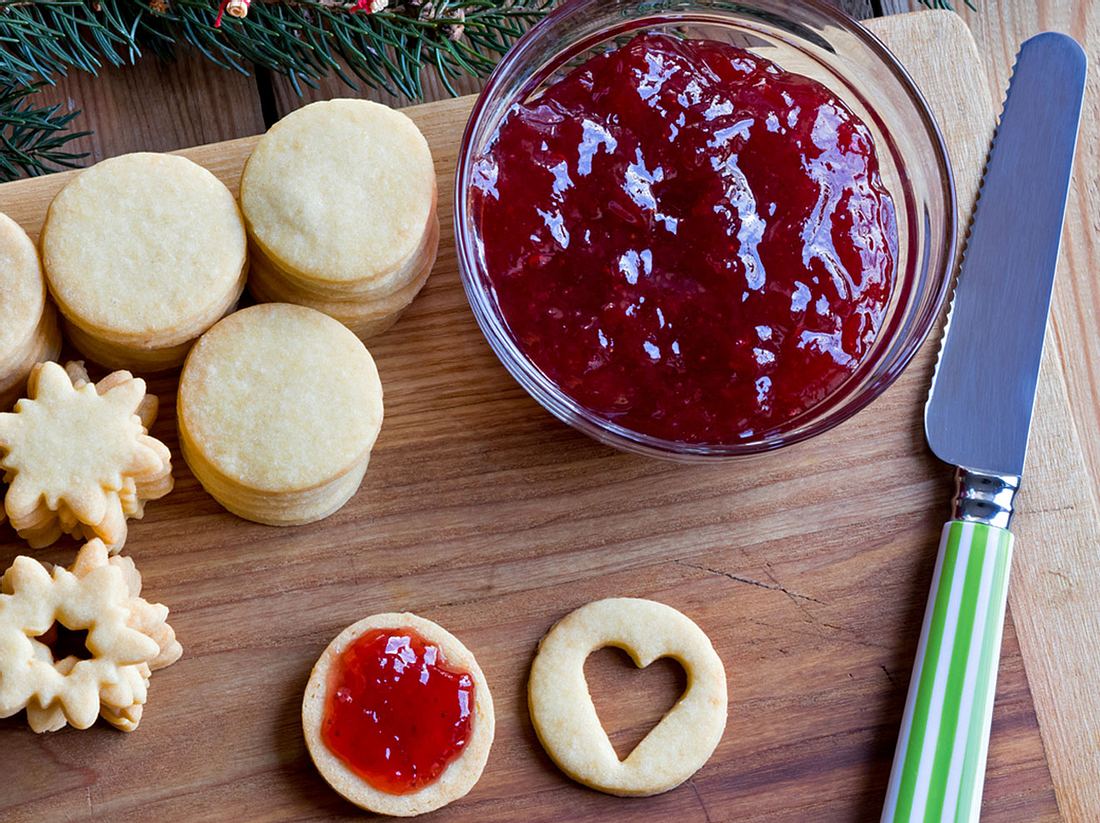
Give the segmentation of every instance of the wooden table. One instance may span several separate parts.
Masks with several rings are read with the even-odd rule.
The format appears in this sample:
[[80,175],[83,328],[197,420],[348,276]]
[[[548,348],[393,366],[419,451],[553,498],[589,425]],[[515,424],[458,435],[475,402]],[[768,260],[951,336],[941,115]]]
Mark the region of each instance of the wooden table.
[[[1065,518],[1073,518],[1076,532],[1099,534],[1097,488],[1100,484],[1100,332],[1095,320],[1100,308],[1100,285],[1094,278],[1100,262],[1100,140],[1094,130],[1100,116],[1100,84],[1095,74],[1100,63],[1100,3],[1066,0],[1005,0],[981,4],[983,11],[959,11],[972,30],[989,74],[990,101],[1001,99],[1018,42],[1041,30],[1066,30],[1087,45],[1092,63],[1074,186],[1071,195],[1052,331],[1047,341],[1065,371],[1064,397],[1074,426],[1065,436],[1079,446],[1065,467]],[[1062,814],[1069,820],[1100,820],[1100,722],[1099,701],[1089,694],[1100,671],[1100,561],[1094,555],[1097,545],[1027,534],[1016,562],[1012,607]],[[96,79],[76,72],[39,96],[85,112],[75,125],[95,132],[77,144],[90,153],[87,163],[133,150],[168,150],[258,133],[286,113],[313,99],[332,96],[365,96],[396,102],[374,92],[350,90],[337,80],[325,81],[319,90],[299,99],[281,77],[247,77],[215,68],[192,52],[169,64],[146,58],[133,68],[107,69]],[[838,0],[851,13],[863,17],[921,8],[916,0]],[[428,96],[442,96],[437,83],[427,82]],[[459,90],[475,91],[477,82],[468,81]],[[1022,508],[1027,506],[1026,485]]]
[[[1100,142],[1096,130],[1100,109],[1100,3],[1069,0],[1004,0],[994,3],[978,1],[979,13],[962,7],[959,12],[970,27],[985,64],[992,101],[1000,108],[1019,42],[1043,30],[1068,32],[1086,47],[1090,65],[1074,179],[1067,211],[1059,273],[1053,304],[1053,323],[1046,339],[1066,373],[1066,402],[1076,430],[1066,434],[1078,442],[1082,459],[1067,470],[1086,512],[1077,511],[1078,504],[1067,499],[1065,518],[1088,518],[1085,528],[1096,534],[1097,491],[1100,481],[1100,333],[1095,319],[1100,308],[1100,285],[1095,281],[1100,262]],[[1070,820],[1100,820],[1100,772],[1096,754],[1100,749],[1100,714],[1094,701],[1084,709],[1081,688],[1100,674],[1100,650],[1095,643],[1100,631],[1100,541],[1095,536],[1086,546],[1043,545],[1043,536],[1037,535],[1031,545],[1017,556],[1011,604],[1062,813]],[[918,0],[882,0],[887,13],[920,9]]]

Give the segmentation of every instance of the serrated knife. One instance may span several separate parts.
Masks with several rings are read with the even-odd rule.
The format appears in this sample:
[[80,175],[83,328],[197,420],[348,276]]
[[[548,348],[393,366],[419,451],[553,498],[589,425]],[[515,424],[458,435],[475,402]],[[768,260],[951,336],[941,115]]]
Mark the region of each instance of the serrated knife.
[[1026,41],[1019,51],[999,125],[989,157],[925,413],[925,432],[935,456],[957,467],[952,519],[944,526],[881,821],[887,823],[978,821],[979,816],[1013,544],[1009,527],[1023,470],[1079,122],[1086,71],[1086,55],[1073,38],[1046,32]]

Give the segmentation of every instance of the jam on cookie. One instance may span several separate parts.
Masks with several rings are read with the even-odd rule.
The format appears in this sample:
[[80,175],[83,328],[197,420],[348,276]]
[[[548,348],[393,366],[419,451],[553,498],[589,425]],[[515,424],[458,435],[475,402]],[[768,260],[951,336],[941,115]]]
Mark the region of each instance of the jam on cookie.
[[466,746],[471,734],[475,687],[470,673],[450,667],[443,659],[439,646],[431,643],[409,627],[367,631],[343,651],[330,674],[321,736],[326,746],[354,771],[377,788],[392,794],[406,794],[432,783]]
[[327,647],[314,667],[303,698],[303,730],[312,759],[325,780],[348,800],[369,811],[396,816],[409,816],[430,812],[466,795],[478,781],[487,760],[494,734],[493,705],[487,682],[473,654],[455,637],[433,622],[409,613],[389,613],[370,616],[344,629]]

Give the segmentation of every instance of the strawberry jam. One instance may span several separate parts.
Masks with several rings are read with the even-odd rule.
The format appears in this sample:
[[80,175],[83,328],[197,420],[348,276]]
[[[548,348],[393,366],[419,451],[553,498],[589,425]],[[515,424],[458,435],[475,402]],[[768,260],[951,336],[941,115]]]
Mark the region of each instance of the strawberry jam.
[[830,396],[853,373],[874,342],[887,310],[894,278],[897,232],[894,205],[880,178],[872,134],[850,109],[823,85],[746,51],[718,42],[642,33],[618,49],[590,59],[526,103],[513,105],[474,167],[471,205],[495,299],[517,345],[561,390],[599,417],[641,434],[678,442],[724,444],[765,437]]
[[348,646],[332,667],[320,735],[330,751],[373,787],[393,795],[417,791],[435,780],[469,743],[473,720],[474,684],[470,674],[446,666],[439,648],[408,628],[368,631]]

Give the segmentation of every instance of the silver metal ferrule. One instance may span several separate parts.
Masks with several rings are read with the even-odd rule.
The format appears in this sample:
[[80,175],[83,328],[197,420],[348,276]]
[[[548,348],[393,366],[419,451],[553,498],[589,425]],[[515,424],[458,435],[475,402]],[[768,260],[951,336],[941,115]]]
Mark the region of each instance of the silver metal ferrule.
[[1008,529],[1014,512],[1014,499],[1022,481],[1019,476],[994,474],[958,467],[955,474],[955,494],[952,507],[952,519],[979,523]]

